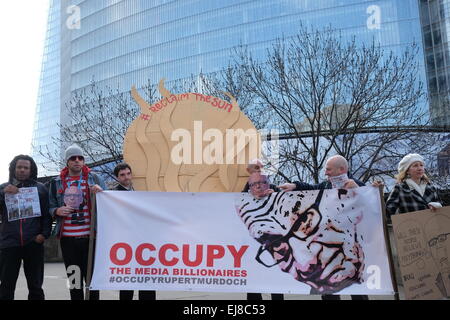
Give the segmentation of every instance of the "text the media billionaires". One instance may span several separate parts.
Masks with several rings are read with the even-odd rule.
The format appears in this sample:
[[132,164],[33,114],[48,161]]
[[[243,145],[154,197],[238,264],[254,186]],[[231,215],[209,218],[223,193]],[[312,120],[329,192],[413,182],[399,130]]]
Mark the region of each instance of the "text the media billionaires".
[[236,292],[276,292],[306,294],[315,293],[364,294],[380,294],[385,295],[393,293],[383,233],[380,201],[378,188],[364,187],[346,192],[334,190],[282,193],[275,193],[263,200],[254,200],[249,194],[237,193],[170,193],[136,192],[131,193],[105,192],[98,196],[98,237],[92,288],[103,290],[182,290]]

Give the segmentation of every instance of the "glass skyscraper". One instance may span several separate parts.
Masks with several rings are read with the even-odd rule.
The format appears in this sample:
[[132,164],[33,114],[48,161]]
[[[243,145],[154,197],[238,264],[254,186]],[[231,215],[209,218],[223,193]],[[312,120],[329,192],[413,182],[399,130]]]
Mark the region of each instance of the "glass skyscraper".
[[426,60],[426,65],[430,103],[430,110],[432,119],[436,125],[450,125],[450,103],[449,99],[450,81],[450,46],[449,42],[450,24],[450,0],[420,0],[420,15],[423,33],[423,44]]
[[[276,38],[293,36],[298,32],[300,24],[320,29],[329,26],[340,31],[344,39],[349,39],[354,35],[359,43],[370,43],[373,39],[385,49],[399,54],[414,42],[420,46],[417,58],[420,65],[419,78],[433,89],[434,81],[440,89],[440,75],[448,76],[448,69],[430,69],[428,43],[424,47],[423,34],[427,43],[432,33],[431,49],[434,58],[449,51],[444,38],[437,44],[434,33],[434,21],[439,21],[439,30],[446,31],[448,11],[447,0],[216,0],[52,0],[51,5],[47,40],[33,142],[35,147],[50,144],[49,137],[57,134],[56,120],[64,121],[64,105],[75,91],[87,87],[94,79],[99,86],[107,86],[128,92],[133,84],[140,88],[149,82],[156,83],[163,77],[170,81],[198,74],[217,71],[228,65],[231,48],[244,43],[253,53],[262,55]],[[425,6],[433,7],[433,2],[439,3],[440,16],[429,15],[426,22]],[[48,123],[52,123],[53,128],[43,131]],[[426,51],[427,59],[422,55]]]
[[60,76],[61,72],[60,67],[60,39],[61,35],[60,20],[61,22],[59,0],[51,0],[48,17],[48,23],[41,69],[40,84],[38,94],[32,141],[32,154],[36,162],[39,166],[39,171],[40,175],[46,172],[53,172],[57,169],[53,163],[39,153],[39,151],[46,153],[54,153],[56,146],[53,142],[53,138],[57,138],[61,135],[57,124],[61,122]]

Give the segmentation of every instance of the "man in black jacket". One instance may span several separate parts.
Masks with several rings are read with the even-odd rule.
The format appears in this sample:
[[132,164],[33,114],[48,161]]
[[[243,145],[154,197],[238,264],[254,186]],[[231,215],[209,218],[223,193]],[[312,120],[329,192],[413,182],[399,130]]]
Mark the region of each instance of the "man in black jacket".
[[[24,264],[24,271],[29,291],[28,300],[44,300],[45,298],[42,287],[44,275],[44,241],[50,236],[52,220],[48,208],[48,191],[46,187],[37,181],[37,167],[31,156],[19,155],[10,163],[9,172],[9,182],[0,186],[0,212],[2,219],[0,230],[0,247],[1,251],[0,266],[0,300],[14,300],[14,294],[22,260]],[[21,191],[37,191],[40,208],[40,214],[35,214],[37,210],[29,205],[25,207],[20,201],[13,201]],[[7,207],[6,198],[11,205]]]
[[[134,191],[132,184],[132,172],[131,167],[125,163],[121,163],[116,166],[114,170],[114,174],[117,179],[118,184],[110,190],[121,191]],[[146,291],[139,291],[138,294],[139,300],[156,300],[156,292],[152,290]],[[134,291],[130,290],[120,290],[119,295],[119,300],[133,300]]]
[[[295,191],[314,190],[333,189],[331,188],[348,189],[365,186],[365,184],[357,179],[353,179],[348,174],[348,163],[346,159],[339,155],[328,158],[325,167],[325,174],[328,179],[318,184],[314,185],[302,182],[287,183],[279,186],[279,188],[285,191]],[[322,300],[340,300],[340,295],[322,295]],[[352,295],[352,300],[368,300],[368,295]],[[378,183],[373,184],[378,186]]]

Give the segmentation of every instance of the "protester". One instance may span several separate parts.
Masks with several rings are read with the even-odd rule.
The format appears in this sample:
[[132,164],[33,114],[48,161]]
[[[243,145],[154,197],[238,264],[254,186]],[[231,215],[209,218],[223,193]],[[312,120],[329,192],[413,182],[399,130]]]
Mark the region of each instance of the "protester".
[[[131,168],[128,164],[124,163],[119,163],[114,169],[114,174],[117,179],[118,184],[110,190],[121,191],[134,191],[132,184],[132,172]],[[156,292],[152,290],[147,291],[139,291],[138,294],[139,300],[156,300]],[[120,300],[133,300],[134,291],[130,290],[121,290],[119,294]]]
[[[302,182],[287,183],[279,186],[279,188],[285,191],[296,191],[313,190],[332,189],[333,187],[337,187],[345,189],[355,188],[359,186],[366,186],[363,182],[353,178],[348,174],[348,163],[346,159],[340,155],[336,155],[329,158],[326,163],[325,168],[325,175],[327,176],[327,180],[315,185],[310,184]],[[333,186],[333,182],[337,184],[342,183],[342,185],[337,186]]]
[[[59,176],[53,179],[50,184],[49,195],[50,214],[56,219],[56,225],[54,231],[60,241],[64,263],[69,277],[71,276],[74,267],[79,268],[81,275],[80,284],[86,281],[88,268],[89,242],[92,210],[91,205],[90,192],[96,193],[104,190],[105,188],[103,180],[89,169],[85,164],[84,154],[80,147],[76,145],[72,145],[65,150],[65,155],[66,167],[61,171]],[[70,289],[71,300],[84,300],[83,286],[79,287],[75,286]],[[90,300],[99,300],[99,291],[90,291]]]
[[390,194],[386,203],[386,210],[388,215],[392,215],[396,213],[404,213],[428,209],[435,210],[438,208],[442,207],[441,201],[438,195],[436,188],[432,185],[430,180],[425,173],[425,163],[423,157],[418,154],[408,154],[402,159],[398,165],[397,183]]
[[[257,159],[253,159],[255,160],[250,161],[246,169],[249,174],[249,181],[245,186],[242,192],[247,192],[251,191],[253,193],[256,191],[251,189],[250,183],[251,184],[255,183],[259,185],[257,187],[256,184],[253,188],[260,190],[261,186],[261,183],[268,183],[267,177],[263,176],[264,181],[259,181],[259,176],[260,178],[263,168],[262,160]],[[268,187],[264,191],[264,195],[261,196],[266,196],[273,192],[277,192],[281,191],[273,184],[268,184]],[[247,300],[262,300],[262,293],[247,293]],[[284,300],[283,294],[276,294],[271,294],[272,300]],[[257,195],[258,198],[261,195]]]
[[[327,180],[314,185],[302,182],[287,183],[279,186],[279,188],[285,191],[319,190],[337,188],[348,189],[366,186],[363,182],[353,178],[348,173],[349,169],[347,160],[343,157],[338,155],[329,158],[326,163],[325,168],[325,175],[327,176]],[[322,295],[322,300],[340,300],[340,295]],[[368,295],[352,295],[352,300],[368,300]],[[381,185],[377,181],[374,185],[375,186]]]
[[[14,300],[15,290],[22,260],[29,293],[28,300],[44,300],[45,296],[42,288],[44,276],[44,242],[50,236],[52,219],[48,212],[48,191],[46,187],[37,181],[38,170],[35,162],[30,156],[18,155],[11,161],[9,168],[9,181],[0,186],[0,212],[2,220],[0,227],[0,300]],[[37,192],[28,194],[30,201],[39,201],[40,213],[35,212],[36,208],[29,205],[24,211],[31,211],[25,214],[21,210],[20,201],[11,202],[8,209],[6,198],[10,199],[19,194],[21,188],[36,188]],[[8,211],[15,211],[11,214],[8,215]]]

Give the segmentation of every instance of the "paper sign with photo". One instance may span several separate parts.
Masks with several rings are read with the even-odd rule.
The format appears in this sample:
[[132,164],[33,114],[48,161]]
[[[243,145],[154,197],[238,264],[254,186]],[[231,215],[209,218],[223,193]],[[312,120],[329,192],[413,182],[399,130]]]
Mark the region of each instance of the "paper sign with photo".
[[339,189],[343,189],[345,184],[349,179],[346,173],[345,174],[333,177],[331,177],[329,178],[333,188]]
[[8,221],[15,221],[21,219],[25,219],[29,218],[40,217],[41,215],[39,197],[38,191],[36,187],[30,188],[23,188],[19,189],[19,193],[15,194],[5,194],[5,201],[7,209],[8,217]]

